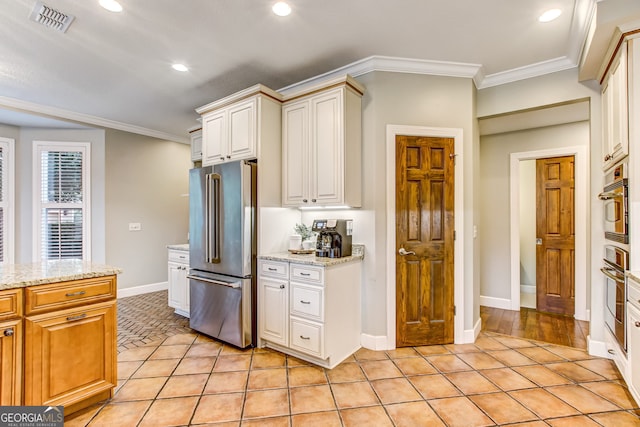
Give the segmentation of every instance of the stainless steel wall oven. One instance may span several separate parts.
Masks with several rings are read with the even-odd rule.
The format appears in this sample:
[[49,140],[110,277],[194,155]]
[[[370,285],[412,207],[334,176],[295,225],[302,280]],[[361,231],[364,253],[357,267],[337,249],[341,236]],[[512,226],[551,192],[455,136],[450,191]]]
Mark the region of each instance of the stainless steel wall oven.
[[623,351],[627,352],[626,333],[626,301],[627,295],[625,277],[625,271],[628,267],[629,257],[629,253],[624,249],[611,245],[605,245],[604,265],[601,270],[605,276],[605,323],[618,342]]
[[605,239],[625,244],[629,242],[628,209],[628,190],[627,167],[627,163],[621,163],[605,175],[605,182],[603,192],[599,194],[599,198],[604,201],[604,223]]

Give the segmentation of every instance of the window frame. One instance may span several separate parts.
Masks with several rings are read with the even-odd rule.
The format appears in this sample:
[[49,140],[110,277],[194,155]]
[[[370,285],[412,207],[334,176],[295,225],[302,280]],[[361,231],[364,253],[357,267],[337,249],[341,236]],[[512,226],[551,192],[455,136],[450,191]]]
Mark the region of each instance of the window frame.
[[44,230],[42,228],[42,211],[44,204],[41,200],[42,178],[42,160],[41,153],[49,151],[65,151],[80,152],[83,154],[82,169],[82,214],[83,218],[82,225],[82,261],[91,261],[91,213],[90,209],[91,205],[91,144],[87,142],[36,141],[33,141],[33,185],[32,189],[33,199],[33,235],[32,256],[34,262],[42,262],[47,260],[42,258],[42,234]]
[[4,218],[2,222],[3,230],[2,232],[3,240],[0,244],[4,245],[3,252],[5,257],[0,261],[0,265],[14,263],[15,249],[15,153],[15,140],[11,138],[0,137],[0,145],[7,154],[3,159],[2,176],[0,176],[0,180],[2,180],[2,188],[5,192],[4,196],[0,204],[3,208]]

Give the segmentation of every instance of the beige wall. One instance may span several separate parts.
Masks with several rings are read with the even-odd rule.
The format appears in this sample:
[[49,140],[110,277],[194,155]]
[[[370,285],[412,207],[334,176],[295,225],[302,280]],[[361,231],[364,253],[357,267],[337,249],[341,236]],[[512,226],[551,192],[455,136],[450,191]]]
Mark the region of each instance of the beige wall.
[[581,145],[589,146],[589,122],[576,123],[482,137],[480,144],[480,167],[482,171],[479,189],[481,196],[480,210],[481,216],[480,225],[483,232],[480,244],[481,272],[480,287],[482,296],[510,300],[511,296],[510,269],[510,210],[511,206],[510,193],[510,154]]
[[[188,225],[188,171],[191,167],[190,149],[188,145],[112,130],[106,132],[106,234],[106,263],[122,268],[124,272],[119,277],[119,289],[167,282],[167,244],[187,243]],[[141,223],[142,231],[128,232],[128,223]]]
[[397,125],[460,128],[464,131],[464,154],[469,160],[465,163],[464,178],[465,193],[464,200],[464,211],[456,209],[456,213],[464,214],[466,231],[469,244],[465,249],[465,329],[472,328],[479,315],[477,299],[473,304],[473,295],[478,292],[474,279],[474,254],[471,233],[474,216],[474,202],[473,189],[475,172],[473,150],[477,143],[475,135],[474,86],[470,79],[384,72],[373,72],[357,78],[365,87],[363,102],[363,177],[362,208],[346,211],[302,212],[302,220],[307,223],[317,216],[354,219],[354,242],[366,244],[366,249],[363,273],[363,333],[376,336],[386,336],[387,244],[387,203],[395,203],[386,199],[386,128],[388,124]]
[[520,284],[527,286],[536,286],[536,245],[535,241],[536,237],[536,160],[522,160],[520,164],[520,228]]

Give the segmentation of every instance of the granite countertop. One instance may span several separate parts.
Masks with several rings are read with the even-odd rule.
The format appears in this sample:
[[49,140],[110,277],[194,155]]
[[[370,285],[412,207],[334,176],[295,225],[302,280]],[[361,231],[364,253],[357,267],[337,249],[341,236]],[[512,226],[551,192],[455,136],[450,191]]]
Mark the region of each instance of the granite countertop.
[[260,255],[257,257],[260,259],[276,261],[293,262],[301,264],[313,265],[317,266],[326,267],[356,261],[364,260],[364,245],[356,244],[352,244],[352,255],[350,256],[338,258],[332,258],[316,257],[315,254],[293,254],[288,252]]
[[14,264],[0,265],[0,290],[4,290],[44,284],[89,278],[108,276],[123,273],[120,268],[78,260],[54,260],[37,263],[25,264]]
[[177,244],[167,245],[167,248],[171,250],[178,250],[185,251],[189,251],[189,244],[187,243],[185,244]]
[[640,271],[626,271],[626,276],[631,279],[640,284]]

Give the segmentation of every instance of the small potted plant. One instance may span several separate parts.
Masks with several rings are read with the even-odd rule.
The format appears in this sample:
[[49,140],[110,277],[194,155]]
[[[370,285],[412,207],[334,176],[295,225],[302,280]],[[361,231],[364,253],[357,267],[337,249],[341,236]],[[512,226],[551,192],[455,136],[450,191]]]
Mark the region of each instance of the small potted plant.
[[301,236],[302,243],[303,249],[307,250],[312,248],[314,243],[312,239],[316,233],[312,231],[311,227],[304,224],[295,224],[294,230],[297,234]]

